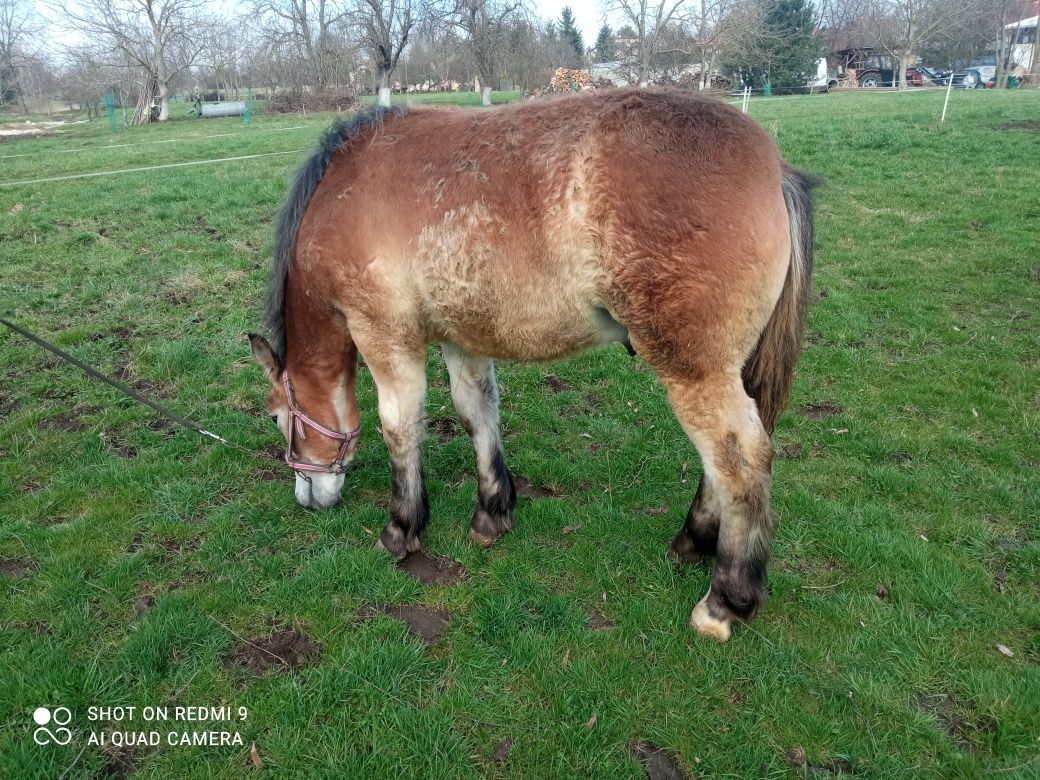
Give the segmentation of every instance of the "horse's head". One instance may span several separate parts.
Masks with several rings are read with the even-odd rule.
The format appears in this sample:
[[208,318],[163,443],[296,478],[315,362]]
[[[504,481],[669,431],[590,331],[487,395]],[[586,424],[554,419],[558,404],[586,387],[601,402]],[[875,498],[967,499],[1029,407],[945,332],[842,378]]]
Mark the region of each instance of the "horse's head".
[[356,406],[348,409],[348,403],[353,402],[353,376],[322,380],[319,371],[294,369],[293,376],[263,336],[249,334],[253,356],[264,369],[271,386],[268,402],[269,415],[287,439],[285,461],[296,473],[295,496],[300,505],[313,509],[328,508],[338,503],[344,482],[344,470],[357,451],[360,431]]

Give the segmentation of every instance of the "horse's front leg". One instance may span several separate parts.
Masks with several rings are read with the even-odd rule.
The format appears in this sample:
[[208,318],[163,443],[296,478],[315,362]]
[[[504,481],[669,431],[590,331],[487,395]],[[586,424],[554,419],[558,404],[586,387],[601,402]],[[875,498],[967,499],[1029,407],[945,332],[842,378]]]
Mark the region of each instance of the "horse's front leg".
[[499,430],[499,397],[493,363],[489,358],[470,356],[453,344],[447,343],[443,345],[443,353],[449,372],[453,402],[460,421],[471,437],[474,445],[478,470],[478,504],[471,522],[470,537],[477,544],[487,547],[492,545],[513,527],[512,513],[516,499],[513,479],[506,465]]
[[722,511],[721,499],[707,476],[702,476],[698,489],[683,526],[672,542],[669,551],[670,557],[678,563],[696,565],[716,554]]
[[421,464],[421,446],[425,430],[424,411],[426,393],[425,348],[411,351],[387,350],[385,355],[366,352],[365,357],[377,388],[379,410],[384,438],[390,455],[392,480],[392,494],[389,520],[379,538],[379,543],[398,561],[422,548],[421,536],[429,518],[429,505]]

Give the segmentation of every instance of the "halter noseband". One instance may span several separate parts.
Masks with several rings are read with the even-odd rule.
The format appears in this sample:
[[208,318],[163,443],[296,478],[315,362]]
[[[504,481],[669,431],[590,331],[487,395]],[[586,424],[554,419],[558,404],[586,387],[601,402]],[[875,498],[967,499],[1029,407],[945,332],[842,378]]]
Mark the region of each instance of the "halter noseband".
[[[345,471],[343,463],[349,444],[360,435],[360,427],[346,433],[342,433],[323,426],[300,409],[296,401],[293,387],[287,372],[283,372],[281,380],[285,391],[289,412],[288,439],[284,462],[297,472],[315,472],[335,474],[341,474]],[[305,438],[305,426],[311,428],[324,436],[340,443],[336,458],[326,466],[293,460],[294,437]],[[306,480],[307,474],[301,474]]]

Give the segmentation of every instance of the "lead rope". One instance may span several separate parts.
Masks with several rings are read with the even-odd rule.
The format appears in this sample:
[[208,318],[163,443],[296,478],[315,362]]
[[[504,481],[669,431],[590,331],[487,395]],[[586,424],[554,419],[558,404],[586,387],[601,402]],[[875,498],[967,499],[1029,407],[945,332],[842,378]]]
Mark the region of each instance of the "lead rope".
[[54,354],[63,360],[77,367],[92,377],[114,388],[126,396],[152,409],[159,414],[184,428],[214,440],[226,446],[237,449],[255,456],[260,454],[210,431],[187,419],[176,414],[158,403],[121,382],[111,378],[56,346],[4,318],[0,318],[0,323],[44,349]]

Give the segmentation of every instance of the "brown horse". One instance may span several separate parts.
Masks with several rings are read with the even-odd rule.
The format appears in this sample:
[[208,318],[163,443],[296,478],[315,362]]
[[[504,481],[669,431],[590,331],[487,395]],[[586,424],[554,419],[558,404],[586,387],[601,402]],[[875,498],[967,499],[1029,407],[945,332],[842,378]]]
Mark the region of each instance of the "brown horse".
[[297,470],[296,497],[305,507],[328,507],[340,500],[344,466],[356,452],[359,415],[355,394],[356,356],[362,353],[378,390],[378,409],[392,465],[392,503],[379,543],[398,560],[419,550],[429,512],[420,459],[424,425],[426,346],[441,343],[458,417],[473,439],[478,469],[478,503],[469,532],[476,544],[491,545],[512,527],[515,490],[499,438],[499,399],[492,358],[543,362],[596,345],[623,342],[656,370],[679,421],[699,452],[705,470],[693,504],[669,551],[682,562],[716,557],[710,588],[689,621],[701,633],[726,641],[732,618],[749,619],[767,597],[766,563],[775,520],[769,505],[772,451],[770,435],[788,396],[800,344],[812,263],[812,202],[810,178],[785,164],[773,140],[747,117],[720,102],[670,90],[617,90],[478,111],[423,109],[368,112],[333,125],[295,179],[278,222],[268,315],[273,344],[251,335],[253,353],[271,379],[270,412],[290,442],[285,459]]

